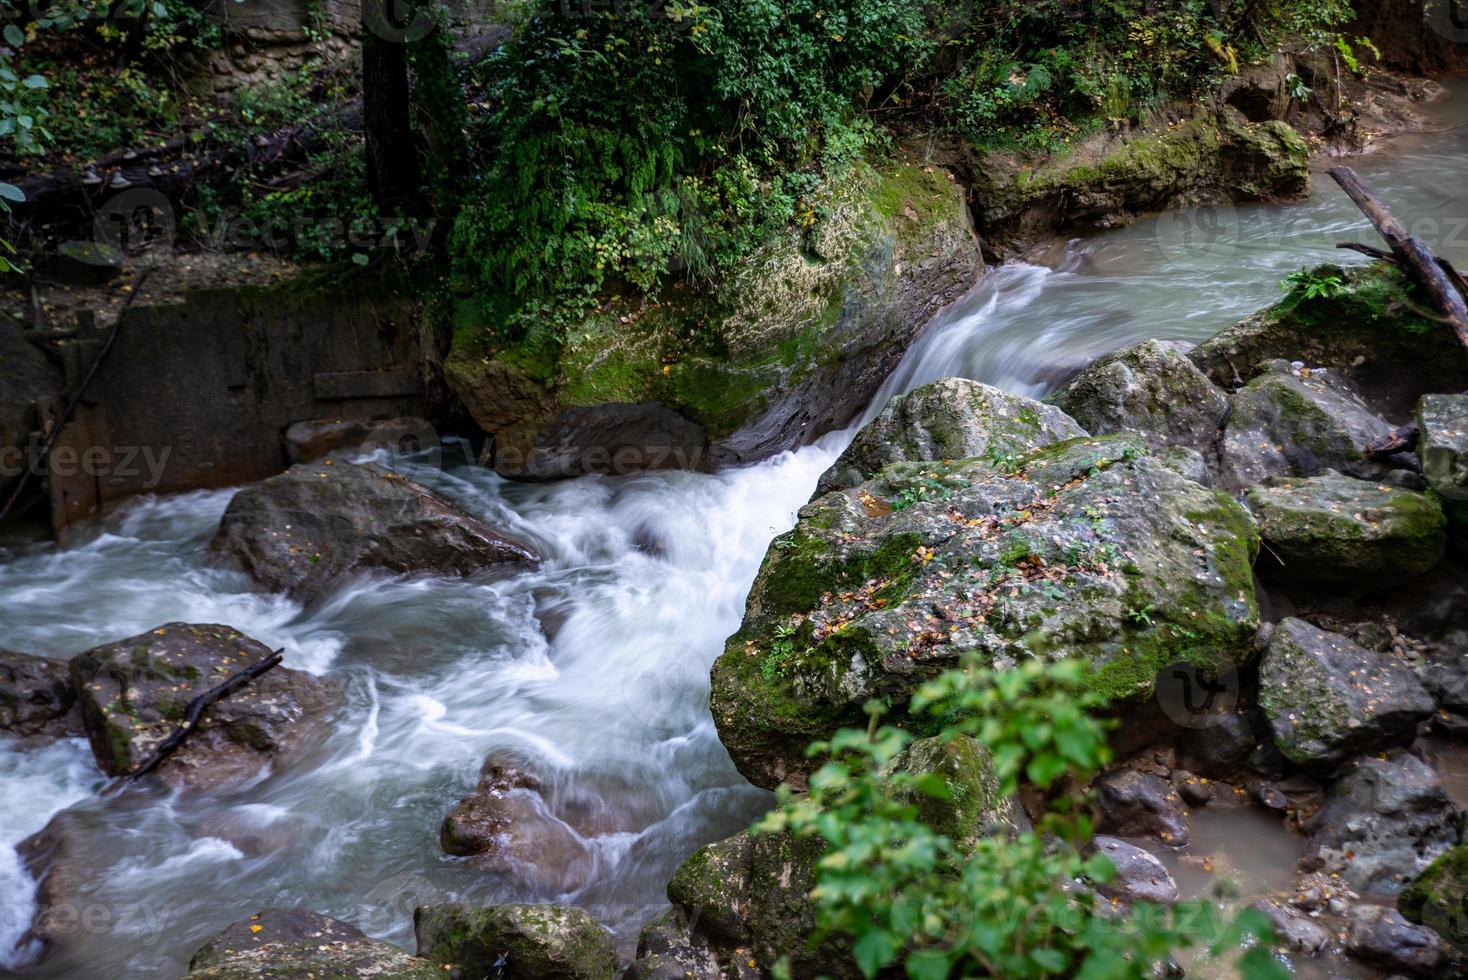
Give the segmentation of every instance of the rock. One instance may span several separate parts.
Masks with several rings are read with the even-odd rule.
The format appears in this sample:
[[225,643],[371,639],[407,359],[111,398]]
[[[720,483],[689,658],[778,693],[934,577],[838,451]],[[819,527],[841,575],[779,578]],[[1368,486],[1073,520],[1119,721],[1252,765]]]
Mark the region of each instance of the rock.
[[865,726],[862,704],[880,695],[899,709],[914,686],[971,651],[999,667],[1032,656],[1080,658],[1095,667],[1095,687],[1114,701],[1152,696],[1158,671],[1173,663],[1191,663],[1211,678],[1252,659],[1258,619],[1251,568],[1256,542],[1252,521],[1232,499],[1183,479],[1149,458],[1136,436],[1120,434],[1056,443],[1000,467],[990,460],[889,465],[876,480],[820,497],[803,508],[795,530],[773,542],[751,592],[743,624],[713,669],[711,706],[723,742],[741,771],[760,787],[801,781],[809,765],[805,746],[845,725]]
[[43,829],[20,842],[15,848],[26,870],[36,883],[35,906],[28,932],[16,946],[23,947],[34,939],[50,949],[64,943],[80,929],[79,913],[83,906],[83,891],[99,866],[105,866],[111,855],[98,853],[97,841],[102,837],[101,817],[96,812],[79,809],[62,811],[53,816]]
[[753,838],[747,833],[742,833],[701,848],[679,867],[670,881],[667,892],[670,902],[696,920],[698,931],[712,942],[726,948],[744,945],[750,941],[748,919],[751,896],[751,879],[753,856]]
[[562,894],[583,886],[595,868],[595,859],[582,838],[554,814],[540,791],[540,781],[493,758],[485,762],[476,791],[460,801],[444,820],[440,830],[440,843],[447,854],[474,858],[477,865],[536,885],[541,891]]
[[1364,479],[1380,479],[1387,471],[1386,465],[1365,459],[1363,447],[1392,433],[1393,428],[1370,411],[1338,371],[1297,369],[1282,360],[1265,363],[1262,373],[1232,397],[1232,409],[1219,449],[1219,486],[1236,491],[1260,482],[1269,476],[1311,476],[1328,469]]
[[1249,906],[1261,913],[1269,920],[1274,931],[1277,944],[1287,950],[1308,956],[1312,956],[1324,949],[1332,939],[1331,931],[1301,910],[1270,899],[1259,899]]
[[1257,521],[1268,552],[1260,565],[1261,573],[1285,582],[1325,585],[1354,585],[1364,590],[1429,571],[1442,558],[1446,544],[1445,519],[1438,504],[1426,495],[1365,482],[1329,472],[1312,478],[1272,478],[1245,493],[1245,500]]
[[67,665],[63,662],[0,649],[0,731],[17,736],[63,736],[81,733],[80,719],[72,710],[76,701],[76,693],[71,684]]
[[420,956],[436,964],[450,964],[465,977],[497,976],[510,980],[611,980],[619,974],[619,964],[612,938],[583,908],[547,905],[507,905],[480,909],[456,903],[417,908],[414,918]]
[[288,977],[372,978],[376,980],[443,980],[445,973],[438,965],[413,957],[389,943],[371,939],[354,926],[305,910],[267,910],[230,926],[195,953],[185,980],[240,980]]
[[1137,433],[1156,451],[1172,445],[1194,450],[1207,459],[1215,455],[1221,430],[1229,412],[1229,399],[1185,355],[1186,346],[1178,343],[1150,340],[1103,357],[1047,398],[1093,435],[1125,431]]
[[367,438],[369,424],[363,420],[338,418],[303,421],[294,423],[287,428],[283,436],[288,460],[293,464],[312,462],[326,456],[335,450],[358,446]]
[[963,173],[975,199],[974,211],[989,241],[1020,251],[1066,227],[1112,227],[1129,222],[1135,215],[1211,201],[1295,197],[1308,190],[1308,146],[1289,126],[1275,120],[1251,125],[1237,109],[1226,106],[1217,111],[1201,109],[1177,125],[1120,134],[1099,133],[1072,148],[1037,163],[1033,154],[995,151],[977,156]]
[[241,568],[265,587],[307,602],[318,597],[340,578],[373,569],[405,574],[467,575],[486,570],[504,571],[529,565],[538,560],[531,549],[407,478],[377,465],[327,460],[297,465],[280,475],[242,489],[232,499],[208,548],[219,562]]
[[1158,776],[1129,769],[1121,769],[1099,778],[1094,787],[1099,814],[1097,829],[1107,835],[1135,838],[1155,838],[1170,846],[1182,847],[1190,841],[1186,809],[1181,798],[1168,781]]
[[862,411],[931,316],[970,288],[985,269],[962,188],[943,169],[900,164],[875,171],[858,168],[832,199],[818,224],[768,243],[707,289],[669,288],[649,304],[631,298],[597,307],[559,333],[566,339],[551,345],[540,335],[505,344],[496,297],[465,297],[453,312],[457,330],[444,367],[445,381],[471,417],[491,437],[496,467],[536,479],[587,471],[589,453],[602,453],[612,444],[629,448],[625,466],[684,465],[696,468],[761,459],[847,425]]
[[[111,776],[127,774],[148,760],[156,746],[177,728],[190,701],[241,670],[271,655],[271,649],[227,626],[170,623],[149,632],[87,651],[69,662],[87,735],[100,768]],[[300,749],[306,741],[309,727],[335,706],[335,694],[311,674],[278,666],[207,709],[198,728],[155,773],[169,785],[212,789],[248,781]]]
[[1393,970],[1401,970],[1419,976],[1428,975],[1436,971],[1443,959],[1439,937],[1430,929],[1410,923],[1396,911],[1379,905],[1359,904],[1350,909],[1346,942],[1347,949],[1359,958]]
[[1446,500],[1468,503],[1468,395],[1427,394],[1419,401],[1417,415],[1420,437],[1418,453],[1422,463],[1423,474],[1431,488]]
[[1383,758],[1364,756],[1331,788],[1325,804],[1306,825],[1307,843],[1302,867],[1338,873],[1358,892],[1388,895],[1398,892],[1405,881],[1416,877],[1429,863],[1459,842],[1459,814],[1432,768],[1413,754],[1398,752]]
[[1194,725],[1180,735],[1177,742],[1179,761],[1193,771],[1212,778],[1224,778],[1244,768],[1258,741],[1251,721],[1247,716],[1236,713],[1194,715]]
[[623,980],[725,980],[725,974],[716,954],[706,941],[694,933],[687,918],[681,910],[673,909],[647,925],[640,934],[636,958]]
[[1194,348],[1188,355],[1214,382],[1229,390],[1253,375],[1258,366],[1276,358],[1322,366],[1351,384],[1369,409],[1386,419],[1406,420],[1424,393],[1468,390],[1468,367],[1460,344],[1450,325],[1421,314],[1421,305],[1412,298],[1410,281],[1392,265],[1373,263],[1347,269],[1327,264],[1312,271],[1315,276],[1339,278],[1343,288],[1329,296],[1306,296],[1303,288],[1296,288],[1275,306],[1247,318]]
[[1392,655],[1367,651],[1343,636],[1325,631],[1292,617],[1277,625],[1259,668],[1259,702],[1268,717],[1276,746],[1287,759],[1303,767],[1330,770],[1358,754],[1410,735],[1435,712],[1435,703],[1408,665]]
[[1092,843],[1091,848],[1107,857],[1116,869],[1116,877],[1096,887],[1102,895],[1130,901],[1141,901],[1159,904],[1172,904],[1178,900],[1179,892],[1177,884],[1160,860],[1141,848],[1111,836],[1099,836]]
[[1041,446],[1088,434],[1077,423],[1057,408],[977,382],[948,377],[891,399],[876,418],[862,428],[850,445],[820,479],[817,494],[854,487],[870,478],[890,463],[964,459],[986,456],[992,460],[1012,459]]
[[969,736],[959,735],[949,740],[933,737],[916,740],[890,763],[888,771],[938,775],[949,792],[947,800],[911,790],[893,797],[917,807],[919,818],[931,828],[963,846],[971,845],[979,839],[1001,833],[1014,834],[1030,829],[1029,821],[1016,799],[1001,796],[989,753],[981,744]]
[[1428,926],[1460,952],[1468,947],[1468,899],[1468,844],[1459,844],[1436,859],[1398,895],[1397,908],[1408,921]]

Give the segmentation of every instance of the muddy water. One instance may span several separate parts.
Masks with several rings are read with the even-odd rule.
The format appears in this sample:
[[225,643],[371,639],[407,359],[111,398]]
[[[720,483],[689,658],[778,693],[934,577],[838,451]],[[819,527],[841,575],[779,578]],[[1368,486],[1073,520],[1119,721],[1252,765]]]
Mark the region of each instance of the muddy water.
[[[560,900],[588,906],[627,941],[661,907],[666,879],[693,848],[745,826],[769,801],[739,777],[719,743],[706,707],[707,670],[741,617],[744,598],[769,541],[784,531],[850,434],[840,432],[796,453],[719,474],[653,474],[624,479],[588,478],[545,487],[511,485],[478,468],[399,460],[394,463],[538,546],[548,558],[542,570],[504,582],[362,579],[312,608],[253,592],[241,577],[206,567],[203,548],[230,495],[220,491],[137,503],[66,549],[29,547],[0,554],[0,643],[59,658],[175,620],[227,623],[287,652],[287,665],[325,675],[346,690],[346,708],[322,722],[330,734],[319,753],[235,796],[92,796],[101,783],[80,743],[0,745],[0,968],[25,966],[34,950],[14,947],[30,917],[33,887],[10,848],[68,806],[89,829],[81,844],[89,874],[72,900],[85,919],[33,976],[136,978],[178,975],[200,942],[225,925],[268,906],[306,906],[412,948],[411,909],[422,901]],[[1198,340],[1279,296],[1278,280],[1303,264],[1356,258],[1331,248],[1336,239],[1371,239],[1365,224],[1332,185],[1318,181],[1314,198],[1299,206],[1222,208],[1166,217],[1074,242],[1046,266],[1003,267],[929,327],[879,399],[941,376],[961,375],[1036,395],[1097,354],[1149,337]],[[437,826],[490,753],[508,754],[539,775],[574,844],[519,874],[495,877],[440,853]],[[1468,214],[1468,129],[1409,137],[1357,166],[1401,214],[1440,218],[1433,245],[1468,264],[1468,233],[1452,221]],[[1272,873],[1290,858],[1285,844],[1209,814],[1198,829],[1241,864]],[[1468,121],[1468,91],[1460,86],[1443,110],[1444,127]]]

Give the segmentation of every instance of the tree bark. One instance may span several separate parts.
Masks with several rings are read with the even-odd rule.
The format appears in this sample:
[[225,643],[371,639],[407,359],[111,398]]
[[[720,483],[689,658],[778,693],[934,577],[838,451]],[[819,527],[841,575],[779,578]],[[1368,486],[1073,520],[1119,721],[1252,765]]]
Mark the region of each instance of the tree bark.
[[374,201],[386,212],[418,203],[419,168],[416,143],[412,131],[408,55],[402,25],[390,21],[392,0],[362,0],[362,83],[367,182]]

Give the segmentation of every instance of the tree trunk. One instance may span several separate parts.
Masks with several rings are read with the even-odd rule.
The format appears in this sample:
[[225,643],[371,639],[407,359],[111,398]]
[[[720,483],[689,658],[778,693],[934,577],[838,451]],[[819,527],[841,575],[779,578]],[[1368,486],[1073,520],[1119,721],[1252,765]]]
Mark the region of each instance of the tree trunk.
[[404,24],[393,21],[392,15],[401,11],[402,5],[389,0],[363,0],[362,83],[367,180],[373,199],[386,213],[403,208],[415,211],[420,199],[417,152],[411,125],[408,61]]

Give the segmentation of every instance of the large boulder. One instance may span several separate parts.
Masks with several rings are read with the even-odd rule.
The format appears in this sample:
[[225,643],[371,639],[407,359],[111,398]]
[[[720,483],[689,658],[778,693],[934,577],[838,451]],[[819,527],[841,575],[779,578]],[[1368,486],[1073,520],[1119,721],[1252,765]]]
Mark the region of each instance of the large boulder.
[[1097,779],[1094,788],[1098,814],[1097,829],[1105,834],[1133,838],[1154,838],[1169,846],[1186,846],[1190,840],[1186,806],[1178,793],[1168,781],[1154,774],[1123,768]]
[[1359,753],[1415,733],[1417,725],[1432,716],[1436,704],[1410,667],[1390,654],[1368,651],[1343,636],[1323,631],[1299,619],[1289,618],[1277,625],[1259,667],[1259,703],[1267,715],[1276,746],[1288,760],[1307,768],[1332,770]]
[[1446,545],[1445,518],[1437,502],[1423,494],[1326,472],[1311,478],[1272,478],[1246,492],[1245,501],[1254,515],[1267,548],[1267,557],[1260,562],[1261,575],[1301,584],[1350,585],[1365,589],[1427,572],[1442,558]]
[[1261,373],[1233,396],[1231,413],[1219,449],[1219,486],[1236,491],[1260,482],[1268,476],[1310,476],[1331,468],[1363,479],[1377,479],[1387,471],[1385,465],[1365,459],[1363,447],[1393,432],[1393,428],[1369,410],[1336,370],[1300,368],[1282,361],[1269,361]]
[[1105,856],[1111,863],[1116,873],[1112,879],[1097,886],[1097,890],[1104,896],[1127,901],[1139,901],[1157,904],[1170,904],[1177,901],[1180,893],[1177,884],[1160,859],[1138,846],[1111,836],[1098,836],[1090,845],[1092,850]]
[[1151,696],[1159,669],[1183,661],[1214,677],[1252,659],[1258,619],[1251,568],[1258,541],[1248,513],[1230,498],[1186,480],[1153,460],[1135,435],[1120,434],[1058,443],[1012,460],[890,465],[874,481],[821,496],[802,509],[796,529],[773,542],[751,592],[743,624],[713,668],[711,706],[722,740],[742,772],[759,786],[802,780],[810,764],[804,748],[842,725],[864,726],[863,704],[872,697],[885,697],[899,710],[915,685],[970,653],[1001,667],[1032,656],[1079,658],[1093,667],[1095,689],[1114,701]]
[[900,164],[875,171],[859,169],[837,190],[816,226],[772,240],[709,288],[670,287],[650,301],[628,296],[594,308],[551,338],[546,330],[506,343],[502,309],[495,297],[466,297],[457,304],[453,345],[444,365],[445,381],[477,424],[490,436],[494,463],[502,475],[539,480],[582,473],[678,466],[689,468],[761,459],[847,425],[866,405],[931,316],[971,287],[985,269],[962,188],[939,168]]
[[1128,431],[1138,433],[1154,450],[1176,445],[1194,450],[1207,459],[1215,456],[1221,431],[1229,412],[1229,398],[1185,356],[1186,346],[1178,343],[1150,340],[1102,357],[1047,398],[1094,435]]
[[378,465],[326,460],[294,466],[284,473],[242,489],[232,499],[208,548],[220,563],[240,568],[265,587],[307,602],[318,597],[342,577],[370,570],[451,575],[520,568],[537,561],[534,551],[419,484]]
[[1460,343],[1450,325],[1424,314],[1422,304],[1411,295],[1411,282],[1392,265],[1375,263],[1350,269],[1325,265],[1313,271],[1316,276],[1338,278],[1343,286],[1327,295],[1309,295],[1304,287],[1295,288],[1275,306],[1248,317],[1194,348],[1188,355],[1213,381],[1228,389],[1241,385],[1264,363],[1281,358],[1324,367],[1351,383],[1369,408],[1387,420],[1406,421],[1423,393],[1468,390],[1468,368]]
[[68,668],[65,662],[0,649],[0,732],[21,736],[61,736],[80,733],[79,717],[72,711],[76,701],[76,693],[70,682]]
[[584,885],[596,868],[596,857],[582,838],[552,812],[536,778],[492,757],[484,764],[477,788],[454,807],[441,824],[440,843],[447,854],[473,858],[476,865],[533,884],[539,891],[557,894],[569,892]]
[[1468,395],[1428,394],[1418,402],[1417,419],[1420,434],[1419,453],[1425,478],[1432,489],[1447,500],[1461,503],[1468,502]]
[[1013,459],[1040,446],[1089,434],[1058,408],[976,382],[948,377],[891,399],[876,418],[862,428],[849,446],[821,478],[817,493],[853,487],[878,474],[888,463],[933,460],[957,460],[986,456],[993,460]]
[[443,980],[446,972],[437,964],[413,957],[389,943],[370,939],[355,926],[302,909],[268,910],[231,925],[195,953],[185,980],[265,980],[269,978],[302,977],[332,978],[336,980]]
[[1354,956],[1387,969],[1419,976],[1430,976],[1436,973],[1444,958],[1440,937],[1433,930],[1411,923],[1395,910],[1380,905],[1358,904],[1349,911],[1347,924],[1346,947]]
[[1382,756],[1364,756],[1333,785],[1323,807],[1308,821],[1306,851],[1301,865],[1307,870],[1323,870],[1340,875],[1352,889],[1365,893],[1395,895],[1406,882],[1418,876],[1436,858],[1459,843],[1460,815],[1433,768],[1412,753],[1397,752]]
[[419,907],[414,914],[419,955],[436,964],[449,965],[462,977],[501,977],[505,980],[611,980],[618,975],[619,961],[611,935],[582,908],[548,905],[509,905],[479,908],[456,904]]
[[[70,670],[88,737],[99,766],[111,776],[130,774],[149,759],[156,747],[182,723],[189,702],[245,668],[272,655],[271,649],[230,627],[221,625],[170,623],[146,633],[89,650],[70,661]],[[206,710],[196,731],[155,772],[167,784],[208,789],[248,781],[304,747],[309,731],[336,705],[336,694],[312,674],[277,666]]]
[[1399,894],[1397,909],[1410,921],[1428,926],[1460,950],[1468,949],[1468,903],[1468,844],[1459,844],[1436,859]]

